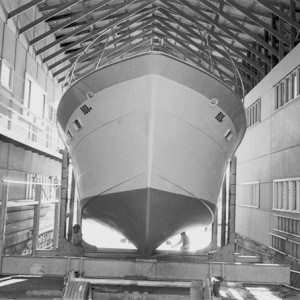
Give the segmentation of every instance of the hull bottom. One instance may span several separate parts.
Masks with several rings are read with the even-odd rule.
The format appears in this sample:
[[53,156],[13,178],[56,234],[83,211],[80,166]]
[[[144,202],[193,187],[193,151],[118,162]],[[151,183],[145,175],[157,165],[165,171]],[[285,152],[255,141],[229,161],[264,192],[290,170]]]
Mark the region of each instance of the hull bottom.
[[103,195],[99,195],[91,198],[83,208],[82,214],[84,227],[84,219],[91,219],[100,223],[105,224],[118,231],[131,241],[143,255],[147,256],[151,255],[158,246],[171,236],[184,230],[188,227],[198,225],[208,226],[213,220],[213,213],[216,206],[207,201],[177,194],[150,188],[141,189]]

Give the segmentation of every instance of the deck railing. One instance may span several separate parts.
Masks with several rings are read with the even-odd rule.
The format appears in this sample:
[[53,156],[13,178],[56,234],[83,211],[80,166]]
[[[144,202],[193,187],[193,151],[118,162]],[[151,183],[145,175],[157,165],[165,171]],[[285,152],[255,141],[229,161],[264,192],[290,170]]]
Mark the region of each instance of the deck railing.
[[4,135],[12,139],[38,149],[42,149],[47,152],[59,154],[59,150],[64,148],[64,147],[58,133],[55,123],[47,118],[42,118],[36,115],[22,104],[22,100],[13,95],[8,91],[0,87],[0,134]]

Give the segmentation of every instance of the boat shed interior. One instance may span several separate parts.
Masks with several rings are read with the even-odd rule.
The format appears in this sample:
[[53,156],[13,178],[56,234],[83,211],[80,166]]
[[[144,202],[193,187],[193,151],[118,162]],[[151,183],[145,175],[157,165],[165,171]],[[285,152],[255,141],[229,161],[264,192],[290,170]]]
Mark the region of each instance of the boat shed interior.
[[[0,0],[0,194],[1,206],[0,229],[0,299],[63,299],[67,300],[108,299],[146,300],[255,299],[300,299],[300,42],[300,0]],[[221,174],[215,165],[205,165],[207,177],[221,176],[222,180],[215,190],[215,205],[206,208],[211,212],[212,219],[204,226],[174,230],[174,236],[157,232],[165,240],[154,251],[142,252],[130,235],[112,230],[114,222],[108,222],[100,228],[83,222],[81,174],[76,169],[77,158],[71,144],[83,124],[79,119],[62,125],[61,119],[71,116],[68,106],[77,105],[83,115],[90,115],[91,107],[83,103],[97,103],[96,84],[91,89],[84,80],[98,73],[103,82],[116,80],[118,70],[123,77],[122,67],[136,59],[155,55],[164,57],[185,66],[163,72],[183,80],[175,87],[198,80],[187,73],[173,74],[187,66],[195,72],[199,71],[228,89],[239,102],[231,110],[234,117],[241,106],[244,118],[233,125],[245,123],[243,128],[234,128],[244,133],[228,160],[225,156],[225,167]],[[176,95],[175,89],[169,97],[174,97],[174,110],[186,111],[188,115],[194,108],[187,103],[180,107],[179,96],[184,104],[191,93]],[[164,78],[158,86],[158,102],[176,86],[162,87],[168,81]],[[179,132],[174,142],[191,150],[194,144]],[[148,90],[144,90],[143,80],[130,87],[147,100]],[[179,247],[180,232],[186,230],[191,248]],[[218,109],[222,102],[221,95],[217,97],[208,98],[211,109]],[[235,131],[232,129],[221,135],[225,143],[235,139]],[[116,161],[136,161],[135,152],[129,157],[121,152]],[[228,117],[222,109],[215,117],[216,126]],[[180,174],[188,182],[197,181],[197,171],[192,174]],[[91,159],[98,160],[97,154],[92,157],[88,153],[80,165],[89,165]],[[138,219],[139,206],[135,215],[128,215],[128,225]],[[115,88],[116,98],[123,99],[123,89]],[[202,180],[194,190],[205,190],[207,185]],[[99,139],[99,150],[110,142]],[[112,75],[105,75],[116,66],[122,66]],[[218,85],[212,82],[206,89],[214,91]],[[176,128],[171,128],[169,136],[176,137]],[[176,222],[184,215],[184,204]],[[100,91],[108,94],[112,87]],[[173,165],[167,174],[172,177]],[[204,120],[206,111],[198,116]],[[113,150],[107,155],[117,156]],[[203,166],[199,165],[199,173],[203,172]],[[141,63],[139,72],[145,72]],[[102,169],[109,168],[110,161]],[[94,182],[91,176],[86,182]],[[188,118],[183,121],[190,124]]]

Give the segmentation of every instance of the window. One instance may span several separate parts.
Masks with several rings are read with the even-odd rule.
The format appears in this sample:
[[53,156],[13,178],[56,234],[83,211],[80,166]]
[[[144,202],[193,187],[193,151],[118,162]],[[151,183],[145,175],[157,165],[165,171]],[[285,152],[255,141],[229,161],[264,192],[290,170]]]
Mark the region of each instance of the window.
[[295,69],[292,72],[286,76],[278,83],[274,86],[274,110],[276,110],[283,106],[300,95],[300,67],[299,67]]
[[73,126],[76,131],[79,131],[82,127],[82,126],[81,122],[77,119],[73,122]]
[[272,248],[276,250],[277,250],[283,254],[285,254],[285,239],[283,237],[273,234],[272,235]]
[[5,87],[6,88],[11,91],[12,89],[12,88],[13,68],[3,59],[2,58],[0,69],[1,67],[0,81],[1,85]]
[[284,105],[285,101],[285,94],[286,96],[285,91],[285,83],[283,80],[280,84],[280,107]]
[[294,99],[297,95],[298,94],[297,91],[297,75],[296,71],[292,73],[291,78],[291,99]]
[[289,102],[290,98],[290,77],[287,77],[285,80],[285,103]]
[[297,96],[300,95],[300,67],[298,67],[297,74]]
[[258,99],[258,100],[246,109],[247,127],[247,128],[252,126],[253,125],[261,121],[261,99]]
[[278,109],[280,106],[280,85],[276,85],[275,88],[275,101],[274,110]]
[[73,136],[71,132],[69,131],[67,131],[67,143],[69,144],[73,138]]
[[293,212],[300,212],[300,178],[294,178],[290,179],[286,179],[274,180],[273,183],[273,209],[276,210],[281,210]]
[[56,121],[56,112],[55,108],[51,105],[49,105],[48,108],[48,119],[53,122],[55,123]]
[[46,93],[27,73],[26,75],[25,81],[24,100],[24,106],[29,110],[35,115],[42,119],[43,119],[45,115],[46,105]]
[[277,225],[275,229],[277,231],[279,231],[291,234],[296,235],[300,237],[300,219],[294,218],[278,215],[276,215],[277,219]]
[[300,243],[296,241],[279,235],[272,233],[271,232],[272,240],[272,244],[271,248],[285,255],[298,259],[300,258]]
[[260,204],[260,187],[259,182],[250,182],[248,183],[242,183],[242,205],[244,206],[248,206],[258,208]]

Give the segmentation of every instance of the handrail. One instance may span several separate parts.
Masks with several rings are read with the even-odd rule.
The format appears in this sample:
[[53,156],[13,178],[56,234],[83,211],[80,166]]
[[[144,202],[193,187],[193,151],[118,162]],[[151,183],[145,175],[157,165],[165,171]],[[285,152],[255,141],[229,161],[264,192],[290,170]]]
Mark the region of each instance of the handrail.
[[[14,95],[14,96],[9,95],[11,94],[10,92],[6,92],[2,89],[0,87],[0,94],[1,94],[5,97],[6,97],[10,100],[21,109],[25,111],[26,111],[27,114],[29,114],[38,119],[42,122],[50,124],[48,125],[51,126],[55,126],[55,123],[52,121],[48,119],[43,119],[37,115],[35,114],[29,109],[23,105],[18,102],[19,101],[23,101],[22,99]],[[24,119],[27,117],[21,114],[20,114]],[[18,114],[19,114],[17,111],[13,111]],[[1,102],[0,104],[4,106],[3,102],[2,104]],[[18,101],[15,100],[18,99]],[[12,109],[11,107],[10,109]]]
[[[4,121],[5,125],[1,127],[7,131],[18,135],[26,142],[34,143],[47,149],[52,150],[58,152],[62,145],[55,123],[47,119],[43,119],[29,110],[29,109],[24,106],[13,96],[8,93],[4,92],[4,90],[0,88],[0,92],[6,99],[8,103],[3,103],[3,101],[0,102],[0,108],[2,107],[6,113],[0,112],[0,120]],[[16,110],[18,109],[22,110],[22,113]],[[18,106],[16,108],[12,106]],[[14,124],[14,126],[10,125]],[[4,133],[5,135],[8,133]]]
[[[220,42],[219,38],[218,38],[214,36],[215,39],[219,44],[225,51],[234,68],[235,78],[236,81],[235,86],[237,91],[238,89],[238,79],[240,80],[242,91],[242,100],[241,98],[242,103],[244,103],[245,93],[244,83],[241,76],[240,72],[226,47]],[[215,70],[213,65],[214,61],[213,62],[213,57],[211,54],[211,50],[209,44],[208,36],[211,36],[206,32],[205,32],[207,36],[206,37],[206,43],[204,39],[203,40],[205,46],[209,55],[211,66],[212,70],[213,70],[212,74],[216,76]],[[194,24],[198,31],[198,32],[202,38],[202,36],[201,32],[196,22]]]
[[[74,77],[77,65],[79,61],[79,60],[83,55],[87,53],[87,52],[94,43],[107,32],[110,28],[108,28],[102,32],[93,39],[78,56],[72,65],[69,69],[65,77],[65,79],[63,83],[63,86],[65,86],[68,88],[71,86],[73,78],[74,78],[74,81],[76,81],[76,78]],[[113,31],[113,28],[117,25],[113,26],[112,25],[111,31]],[[103,53],[105,50],[106,44],[103,50]],[[95,70],[97,70],[97,67],[99,66],[96,66]],[[109,39],[110,35],[109,36],[107,40]]]

